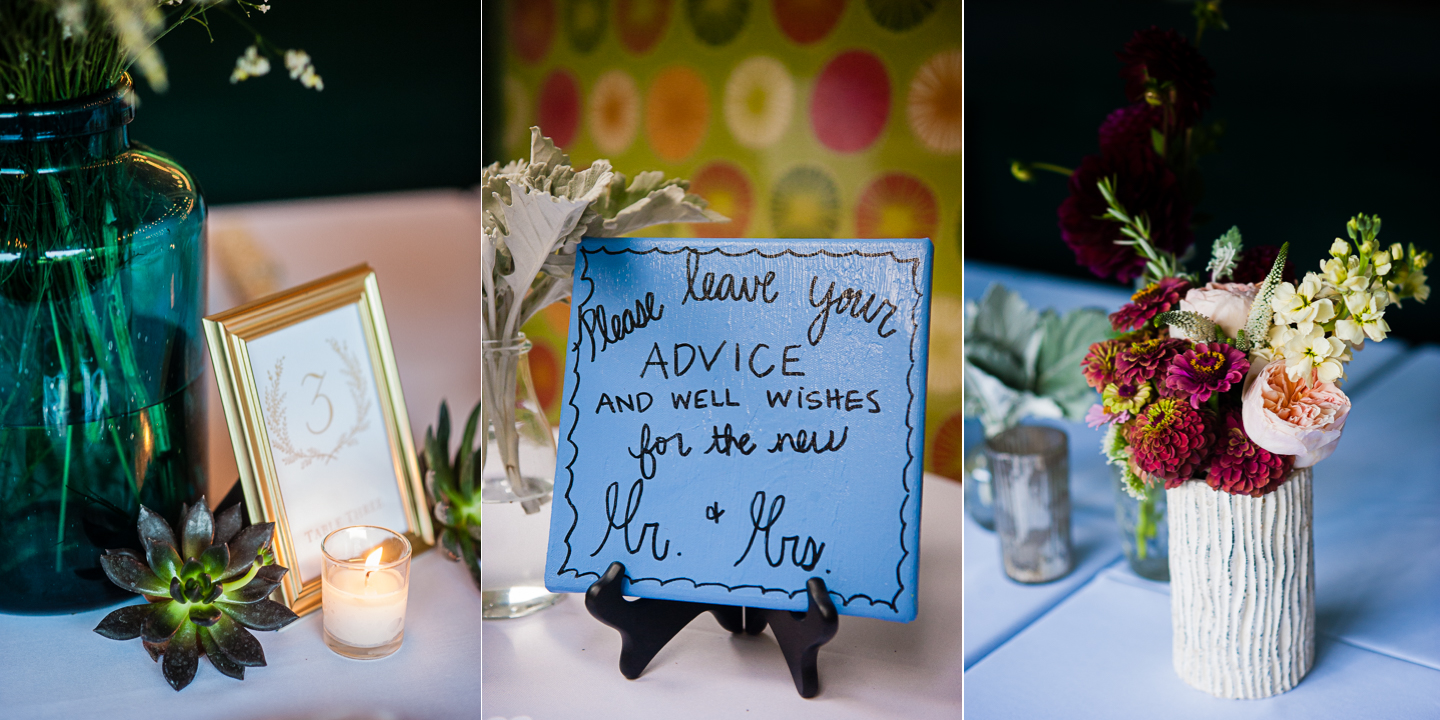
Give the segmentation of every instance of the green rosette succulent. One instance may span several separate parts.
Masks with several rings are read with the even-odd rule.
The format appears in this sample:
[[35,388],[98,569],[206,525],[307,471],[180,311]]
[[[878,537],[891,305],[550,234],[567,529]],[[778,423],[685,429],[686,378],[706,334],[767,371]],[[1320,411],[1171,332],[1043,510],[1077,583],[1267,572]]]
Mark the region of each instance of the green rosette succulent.
[[484,462],[483,453],[476,455],[474,439],[482,407],[478,403],[469,417],[459,443],[459,448],[452,462],[448,453],[451,426],[448,405],[442,401],[437,428],[427,428],[423,457],[426,465],[426,488],[432,507],[432,513],[439,526],[439,545],[450,560],[464,562],[477,588],[482,587],[479,560],[479,547],[481,540],[481,484],[478,479]]
[[194,679],[202,653],[222,674],[243,680],[245,668],[266,666],[260,641],[246,629],[277,630],[296,620],[298,616],[282,604],[267,599],[288,570],[274,563],[271,547],[275,524],[267,523],[243,527],[239,504],[212,516],[203,496],[193,507],[182,507],[182,532],[178,542],[170,525],[156,513],[141,505],[138,526],[143,553],[128,549],[109,550],[100,559],[105,573],[116,585],[146,597],[148,604],[123,607],[105,617],[94,632],[114,640],[141,638],[153,661],[162,662],[164,678],[178,692]]

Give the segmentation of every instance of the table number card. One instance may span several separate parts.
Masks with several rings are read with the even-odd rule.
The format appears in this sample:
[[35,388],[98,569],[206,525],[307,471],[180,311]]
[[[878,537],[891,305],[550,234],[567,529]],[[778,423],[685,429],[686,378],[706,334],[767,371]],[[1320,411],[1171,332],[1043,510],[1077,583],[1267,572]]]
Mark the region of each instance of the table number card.
[[433,543],[434,537],[375,273],[363,264],[204,318],[205,331],[251,523],[275,522],[274,549],[279,563],[290,568],[279,587],[281,601],[301,616],[318,608],[321,602],[322,541],[330,533],[344,526],[373,525],[404,534],[419,553]]
[[762,240],[585,239],[577,253],[546,584],[552,591],[583,592],[616,560],[626,565],[626,595],[804,611],[807,579],[821,577],[840,613],[908,622],[915,617],[931,252],[929,240]]

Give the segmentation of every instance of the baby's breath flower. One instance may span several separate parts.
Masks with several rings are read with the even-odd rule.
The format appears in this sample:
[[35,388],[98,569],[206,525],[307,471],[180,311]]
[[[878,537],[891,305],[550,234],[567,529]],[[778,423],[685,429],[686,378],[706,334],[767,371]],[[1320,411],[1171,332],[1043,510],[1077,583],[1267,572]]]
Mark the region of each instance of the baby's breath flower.
[[263,14],[263,13],[267,13],[270,8],[270,4],[262,4],[258,5],[256,9]]
[[68,40],[78,38],[83,40],[86,34],[86,4],[78,0],[62,0],[57,5],[55,12],[56,21],[62,26],[62,39]]
[[252,45],[236,60],[236,64],[229,81],[234,84],[252,77],[258,77],[267,74],[270,69],[270,61],[264,56],[259,54],[257,46]]
[[304,87],[311,88],[322,91],[324,86],[322,78],[316,74],[310,57],[302,50],[287,50],[285,54],[285,63],[292,79],[298,79]]

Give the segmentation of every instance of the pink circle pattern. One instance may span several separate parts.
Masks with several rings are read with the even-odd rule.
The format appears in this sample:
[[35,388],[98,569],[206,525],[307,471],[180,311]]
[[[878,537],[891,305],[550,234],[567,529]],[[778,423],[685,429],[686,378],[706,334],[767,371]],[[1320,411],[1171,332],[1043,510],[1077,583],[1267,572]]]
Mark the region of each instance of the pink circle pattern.
[[829,61],[817,78],[810,103],[810,120],[815,135],[825,147],[838,153],[855,153],[870,147],[880,136],[889,119],[891,100],[891,85],[884,63],[872,53],[862,50],[851,50],[840,53]]

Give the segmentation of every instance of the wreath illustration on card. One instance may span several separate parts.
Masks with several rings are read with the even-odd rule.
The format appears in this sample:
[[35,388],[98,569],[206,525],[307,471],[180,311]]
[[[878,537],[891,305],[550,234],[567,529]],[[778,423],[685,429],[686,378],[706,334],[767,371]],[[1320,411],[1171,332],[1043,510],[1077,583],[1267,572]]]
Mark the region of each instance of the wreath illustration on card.
[[[265,392],[265,420],[272,448],[283,464],[290,465],[298,462],[301,469],[316,461],[326,464],[336,459],[341,451],[347,447],[358,444],[359,436],[370,428],[371,397],[367,390],[362,364],[345,343],[329,338],[327,343],[340,359],[342,365],[339,371],[345,380],[355,411],[353,424],[338,436],[328,448],[313,446],[300,447],[291,437],[285,402],[288,395],[281,387],[284,370],[284,355],[277,359],[273,370],[267,371],[269,382]],[[323,389],[328,372],[308,372],[302,377],[301,386],[308,390],[313,388],[310,404],[311,408],[322,407],[326,410],[325,422],[317,424],[314,418],[304,424],[304,428],[311,436],[319,436],[329,431],[336,421],[336,408],[334,402]]]

